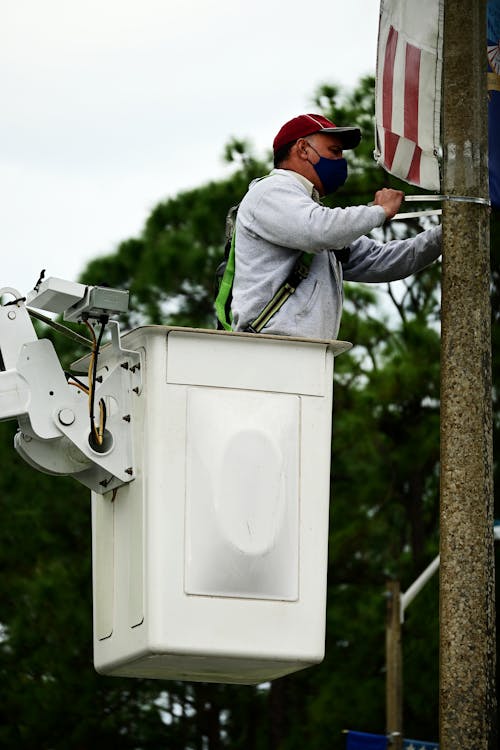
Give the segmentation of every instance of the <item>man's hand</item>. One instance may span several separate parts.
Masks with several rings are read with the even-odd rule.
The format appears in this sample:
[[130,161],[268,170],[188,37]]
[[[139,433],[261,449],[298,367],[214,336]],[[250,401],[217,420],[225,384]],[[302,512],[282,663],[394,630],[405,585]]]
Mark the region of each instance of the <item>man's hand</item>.
[[386,188],[384,188],[376,192],[374,199],[374,205],[379,205],[383,207],[385,211],[387,219],[393,218],[398,212],[405,195],[402,191]]

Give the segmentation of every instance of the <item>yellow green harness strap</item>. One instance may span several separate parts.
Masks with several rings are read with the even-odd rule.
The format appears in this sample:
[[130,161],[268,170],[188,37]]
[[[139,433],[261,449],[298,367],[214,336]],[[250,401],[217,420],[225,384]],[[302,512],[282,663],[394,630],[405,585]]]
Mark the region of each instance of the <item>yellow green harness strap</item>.
[[231,322],[232,318],[231,309],[232,291],[235,269],[235,231],[233,231],[228,255],[224,270],[219,282],[217,295],[215,301],[215,308],[218,326],[228,331],[232,330]]
[[[310,266],[314,257],[312,253],[302,252],[298,258],[296,263],[289,276],[284,283],[257,317],[244,330],[255,333],[259,333],[295,291],[299,283],[308,276]],[[228,257],[222,277],[220,281],[215,303],[216,316],[220,326],[224,329],[230,331],[232,319],[231,309],[232,293],[235,269],[235,241],[236,231],[233,231]]]

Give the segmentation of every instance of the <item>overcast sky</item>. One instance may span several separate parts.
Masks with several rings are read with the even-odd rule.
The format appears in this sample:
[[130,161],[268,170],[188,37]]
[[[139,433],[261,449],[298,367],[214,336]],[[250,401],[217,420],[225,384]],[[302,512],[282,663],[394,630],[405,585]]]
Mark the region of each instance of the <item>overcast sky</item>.
[[2,256],[0,286],[16,287],[24,295],[35,283],[42,267],[50,275],[75,280],[89,259],[112,252],[122,240],[139,234],[151,209],[164,198],[228,174],[222,160],[224,146],[232,136],[250,140],[261,156],[269,148],[278,129],[287,119],[312,110],[311,97],[320,83],[336,83],[349,91],[364,74],[374,73],[378,27],[379,0],[318,0],[314,3],[293,0],[88,0],[0,0],[0,85],[2,114],[0,120],[0,241]]

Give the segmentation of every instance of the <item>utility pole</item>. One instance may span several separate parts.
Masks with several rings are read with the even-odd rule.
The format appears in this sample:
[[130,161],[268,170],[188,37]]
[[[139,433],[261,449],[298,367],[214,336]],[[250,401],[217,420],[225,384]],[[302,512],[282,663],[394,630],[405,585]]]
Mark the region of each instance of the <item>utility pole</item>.
[[443,192],[452,197],[469,199],[445,201],[443,208],[442,362],[441,417],[440,684],[440,750],[493,750],[497,748],[495,733],[496,706],[495,691],[495,615],[494,592],[492,451],[489,227],[487,160],[487,102],[485,57],[486,41],[486,0],[444,0],[443,139],[444,175]]

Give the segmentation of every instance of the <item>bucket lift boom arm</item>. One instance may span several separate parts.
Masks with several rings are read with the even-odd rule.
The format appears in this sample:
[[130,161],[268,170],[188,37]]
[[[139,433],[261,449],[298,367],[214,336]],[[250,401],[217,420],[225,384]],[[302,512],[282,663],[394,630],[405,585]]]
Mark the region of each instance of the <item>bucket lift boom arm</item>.
[[[111,355],[93,383],[88,375],[77,379],[65,374],[51,340],[39,339],[32,323],[26,301],[17,290],[7,287],[0,289],[0,386],[0,421],[17,419],[19,427],[14,439],[15,450],[32,466],[45,473],[72,476],[93,491],[101,493],[115,489],[135,478],[131,418],[131,400],[141,393],[140,353],[121,349],[118,322],[109,320],[109,314],[126,311],[128,304],[128,292],[100,287],[90,287],[49,277],[28,295],[27,303],[33,307],[63,314],[65,320],[74,321],[95,320],[107,325],[111,333]],[[99,404],[104,415],[101,441],[92,440],[89,392],[94,388],[92,403]],[[93,356],[98,357],[94,342]]]

